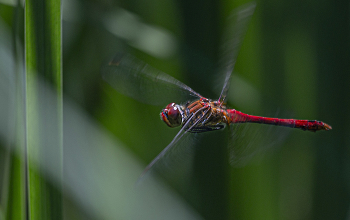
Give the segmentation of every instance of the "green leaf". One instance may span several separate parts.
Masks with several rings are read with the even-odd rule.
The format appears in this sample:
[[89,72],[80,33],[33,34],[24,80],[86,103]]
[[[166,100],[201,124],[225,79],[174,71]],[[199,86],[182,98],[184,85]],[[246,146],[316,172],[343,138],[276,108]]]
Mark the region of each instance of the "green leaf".
[[[61,59],[62,55],[61,38],[61,2],[58,0],[27,0],[25,7],[25,40],[26,96],[26,126],[27,148],[29,215],[30,219],[62,219],[62,200],[61,191],[63,163],[62,128],[62,76]],[[47,173],[56,173],[55,178],[50,177]],[[48,163],[54,170],[47,172]]]

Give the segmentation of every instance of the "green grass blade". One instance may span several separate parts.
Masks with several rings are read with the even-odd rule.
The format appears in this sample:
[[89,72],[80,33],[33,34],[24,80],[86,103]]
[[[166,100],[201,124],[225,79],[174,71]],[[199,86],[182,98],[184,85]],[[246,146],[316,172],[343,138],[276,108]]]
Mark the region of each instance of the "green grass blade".
[[[25,219],[25,206],[26,202],[25,195],[25,187],[24,144],[24,104],[23,93],[24,89],[23,84],[23,51],[21,50],[20,35],[24,31],[19,31],[21,26],[23,29],[23,9],[19,4],[16,8],[0,5],[0,78],[1,86],[0,97],[0,104],[1,108],[0,115],[1,127],[0,165],[1,169],[0,176],[0,219]],[[12,38],[11,35],[11,30],[8,24],[12,24]]]
[[[62,200],[61,195],[62,173],[63,168],[62,159],[63,154],[62,149],[62,89],[61,48],[61,4],[59,0],[27,0],[25,7],[25,34],[26,88],[26,123],[28,174],[28,183],[29,215],[30,219],[62,219]],[[53,170],[46,170],[50,166]]]

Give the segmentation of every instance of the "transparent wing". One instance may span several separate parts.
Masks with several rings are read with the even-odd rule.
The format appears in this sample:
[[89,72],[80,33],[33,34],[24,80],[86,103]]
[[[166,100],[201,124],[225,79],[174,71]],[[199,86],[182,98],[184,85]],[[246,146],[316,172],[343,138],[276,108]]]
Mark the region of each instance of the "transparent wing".
[[249,21],[253,14],[256,6],[255,2],[249,3],[235,9],[228,18],[227,25],[224,32],[221,46],[220,51],[220,55],[219,68],[218,74],[225,76],[224,82],[220,96],[218,101],[224,102],[228,92],[231,75],[235,64],[237,59],[238,53],[248,26]]
[[[169,153],[170,151],[174,152],[176,149],[178,152],[182,152],[184,150],[178,150],[179,146],[183,146],[185,145],[187,149],[188,150],[193,148],[186,146],[188,144],[183,144],[183,142],[187,137],[188,136],[192,136],[192,138],[187,139],[187,143],[192,143],[193,137],[194,135],[190,133],[189,132],[204,120],[205,120],[205,116],[209,109],[205,110],[203,106],[203,108],[196,111],[187,121],[177,134],[169,144],[169,145],[164,148],[147,166],[139,177],[138,182],[140,182],[143,178],[146,173],[153,168],[154,165],[158,163],[162,159],[163,159],[166,154],[168,159],[169,157]],[[203,109],[204,111],[204,112],[203,116],[199,118],[192,124],[192,119],[196,118],[197,114],[201,114],[201,113]],[[174,157],[175,159],[175,156],[172,156],[169,158]],[[166,161],[167,160],[162,160],[162,161]],[[174,160],[172,161],[176,161],[178,160]]]
[[138,182],[141,181],[144,176],[149,170],[153,168],[154,165],[158,162],[171,150],[178,145],[180,139],[181,140],[185,135],[189,135],[189,134],[185,129],[185,127],[182,127],[181,129],[173,139],[158,155],[149,163],[140,176],[138,180]]
[[193,166],[192,166],[194,155],[194,151],[197,141],[198,135],[182,130],[178,134],[166,148],[164,148],[162,152],[155,157],[152,161],[144,170],[137,180],[137,184],[141,184],[154,174],[159,175],[170,183],[175,184],[182,184],[186,185],[186,179],[191,176]]
[[289,133],[292,132],[290,128],[278,126],[262,124],[248,123],[244,123],[242,124],[236,124],[230,125],[230,134],[228,148],[229,152],[230,164],[235,167],[241,167],[246,165],[253,160],[259,159],[265,155],[268,152],[281,146],[282,142],[287,138]]
[[120,92],[141,102],[154,105],[165,105],[174,102],[180,103],[186,101],[202,97],[202,96],[183,83],[165,73],[162,72],[141,61],[129,54],[117,54],[112,61],[110,61],[107,65],[103,66],[102,71],[103,79],[111,85],[115,89]]

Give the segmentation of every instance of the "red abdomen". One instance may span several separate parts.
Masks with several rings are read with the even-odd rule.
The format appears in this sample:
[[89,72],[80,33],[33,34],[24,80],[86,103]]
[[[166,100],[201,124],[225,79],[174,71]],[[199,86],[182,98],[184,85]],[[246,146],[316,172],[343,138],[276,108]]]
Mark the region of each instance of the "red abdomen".
[[255,123],[268,124],[280,126],[284,126],[294,128],[298,128],[304,130],[314,131],[315,132],[319,130],[331,130],[332,128],[331,126],[321,121],[311,120],[284,119],[274,118],[265,117],[250,115],[243,113],[234,109],[228,109],[227,112],[230,120],[229,123]]

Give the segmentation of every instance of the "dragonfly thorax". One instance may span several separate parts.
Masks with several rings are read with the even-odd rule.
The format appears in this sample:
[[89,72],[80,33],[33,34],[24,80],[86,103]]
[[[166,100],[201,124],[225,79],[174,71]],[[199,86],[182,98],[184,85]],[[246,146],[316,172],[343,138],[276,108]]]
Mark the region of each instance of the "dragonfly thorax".
[[162,120],[170,127],[176,127],[181,125],[183,121],[183,111],[181,106],[177,104],[173,103],[170,103],[162,110],[160,114],[161,120]]

